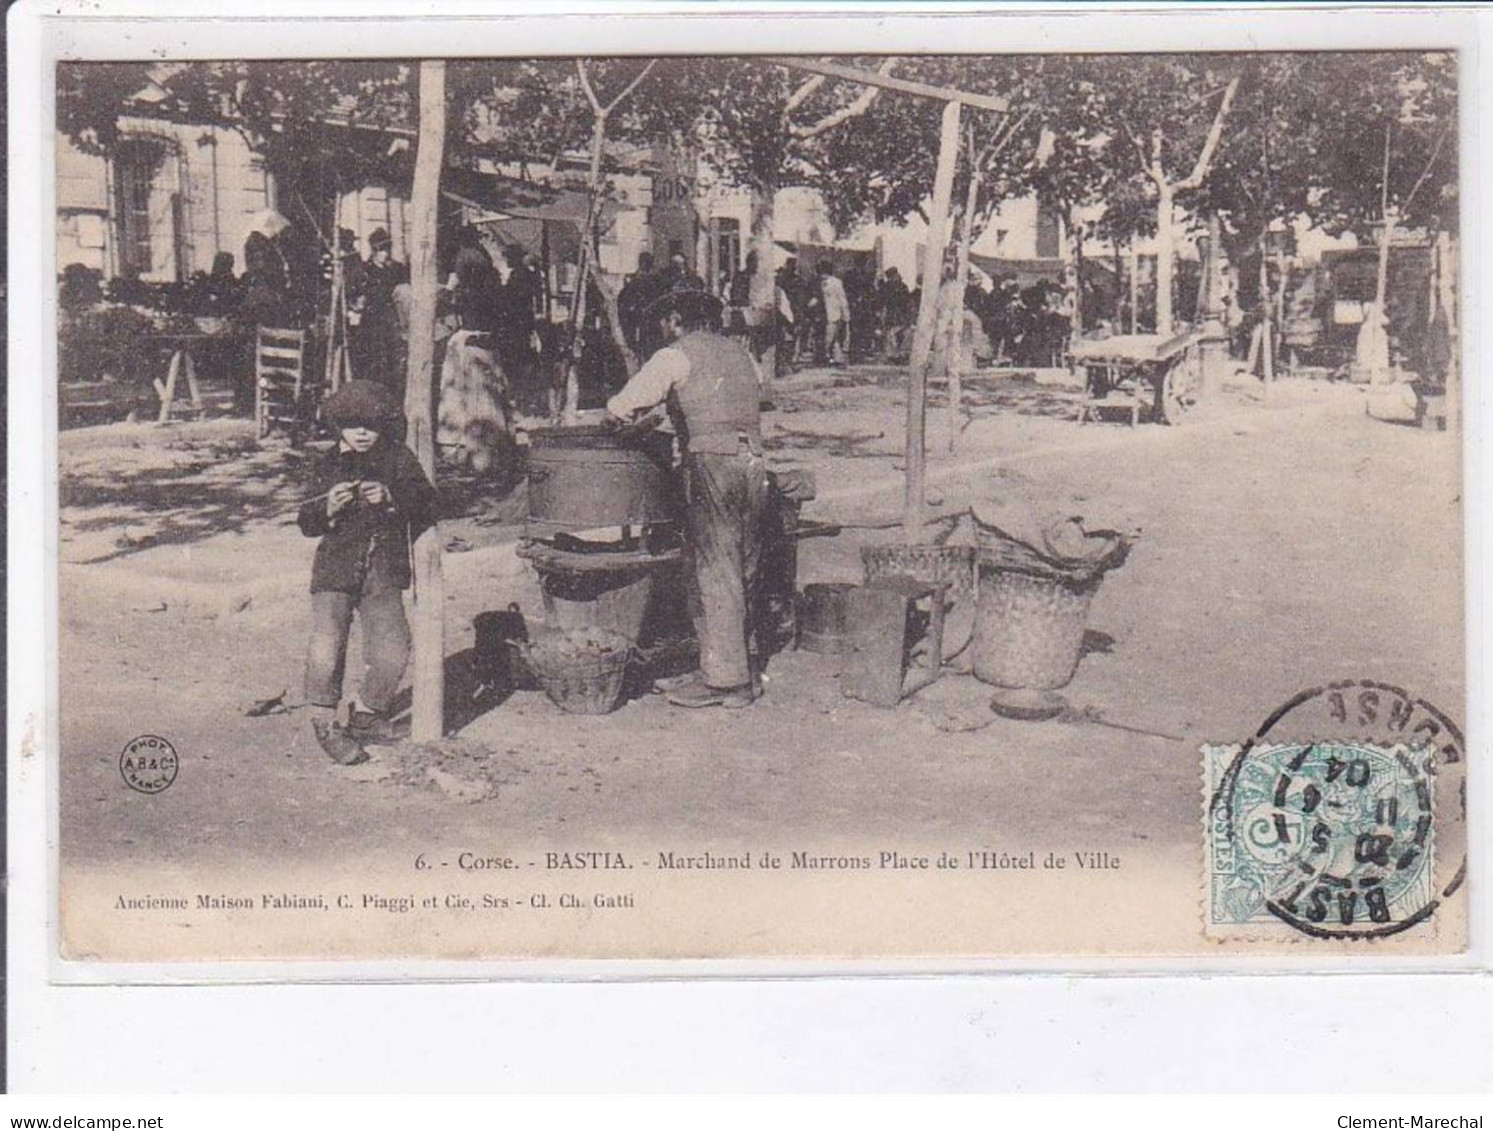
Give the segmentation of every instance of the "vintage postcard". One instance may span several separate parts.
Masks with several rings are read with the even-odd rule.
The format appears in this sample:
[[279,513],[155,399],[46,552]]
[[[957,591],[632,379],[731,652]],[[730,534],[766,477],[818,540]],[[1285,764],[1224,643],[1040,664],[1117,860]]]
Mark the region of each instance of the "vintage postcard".
[[1469,950],[1467,679],[1463,224],[1478,205],[1460,154],[1470,77],[1457,39],[1285,49],[1215,34],[1188,52],[1094,40],[1003,53],[997,21],[974,19],[936,51],[911,33],[718,23],[689,43],[647,24],[609,49],[592,34],[504,35],[500,19],[429,55],[389,34],[359,52],[326,39],[131,55],[64,40],[52,72],[50,252],[55,399],[57,953],[73,977],[101,964],[420,960],[1048,961],[1283,957],[1368,966],[1410,956],[1454,962]]

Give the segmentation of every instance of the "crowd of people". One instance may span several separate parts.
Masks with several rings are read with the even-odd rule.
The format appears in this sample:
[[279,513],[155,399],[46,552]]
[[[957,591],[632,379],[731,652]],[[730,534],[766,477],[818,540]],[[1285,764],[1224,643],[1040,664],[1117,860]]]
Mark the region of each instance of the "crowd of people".
[[[229,329],[236,408],[247,413],[253,407],[253,343],[256,326],[317,327],[346,349],[348,374],[385,385],[403,398],[411,298],[408,266],[393,257],[394,241],[384,227],[370,232],[362,255],[355,232],[341,228],[330,248],[287,228],[271,236],[256,230],[245,240],[241,275],[230,252],[218,253],[209,272],[201,272],[186,284],[192,313],[221,316]],[[756,290],[756,251],[738,268],[722,272],[722,331],[743,341],[765,378],[808,366],[905,362],[910,353],[921,294],[892,266],[878,273],[865,256],[842,264],[825,257],[810,267],[791,255],[772,275],[771,299]],[[530,413],[551,412],[565,352],[564,326],[551,321],[541,268],[523,247],[509,244],[495,258],[478,229],[469,224],[453,232],[438,303],[438,340],[464,329],[481,335],[519,408]],[[1049,365],[1062,356],[1070,326],[1057,285],[1043,282],[1024,287],[1007,282],[967,288],[964,306],[986,338],[987,356],[1018,365]],[[661,266],[645,251],[615,297],[619,334],[639,363],[659,348],[657,321],[644,314],[662,295],[710,289],[677,248]],[[626,382],[628,371],[609,321],[608,301],[592,281],[580,333],[579,374],[583,402],[597,406]]]
[[[909,355],[921,297],[920,287],[910,287],[896,267],[887,268],[878,279],[869,266],[854,265],[842,271],[827,259],[818,263],[811,274],[803,272],[796,258],[789,258],[775,275],[780,368],[905,361]],[[1059,362],[1067,344],[1071,321],[1064,309],[1061,287],[1044,279],[1025,287],[1006,279],[992,286],[968,285],[964,297],[964,308],[975,320],[986,341],[989,358],[1025,366],[1049,366]]]

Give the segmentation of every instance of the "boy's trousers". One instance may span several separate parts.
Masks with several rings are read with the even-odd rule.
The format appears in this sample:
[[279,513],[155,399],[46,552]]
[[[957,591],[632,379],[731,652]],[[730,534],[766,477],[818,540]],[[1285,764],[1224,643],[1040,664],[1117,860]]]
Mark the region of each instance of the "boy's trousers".
[[312,594],[312,626],[306,672],[306,698],[313,705],[335,707],[341,699],[347,644],[355,609],[361,624],[365,671],[359,697],[364,708],[386,716],[407,667],[410,649],[410,632],[404,609],[402,591],[395,589],[361,597],[339,591],[320,591]]

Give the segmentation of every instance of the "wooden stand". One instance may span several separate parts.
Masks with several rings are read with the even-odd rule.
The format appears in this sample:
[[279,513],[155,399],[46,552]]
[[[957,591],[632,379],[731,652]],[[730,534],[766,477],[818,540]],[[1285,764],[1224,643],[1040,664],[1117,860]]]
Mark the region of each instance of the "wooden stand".
[[[883,707],[895,707],[902,699],[935,682],[942,674],[944,611],[947,583],[926,583],[900,574],[874,580],[846,595],[846,618],[852,626],[841,675],[842,694]],[[919,641],[909,644],[909,629],[918,614],[927,616],[926,630]]]
[[157,423],[164,424],[170,421],[179,375],[184,373],[189,393],[192,411],[200,413],[204,409],[195,373],[195,365],[189,348],[180,344],[173,351],[164,385],[158,378],[153,384],[161,403]]

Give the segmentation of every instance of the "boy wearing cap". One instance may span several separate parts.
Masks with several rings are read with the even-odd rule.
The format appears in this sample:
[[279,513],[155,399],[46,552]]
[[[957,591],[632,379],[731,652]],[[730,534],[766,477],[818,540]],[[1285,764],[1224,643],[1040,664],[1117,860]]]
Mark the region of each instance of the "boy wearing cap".
[[[351,764],[367,760],[360,743],[389,737],[388,714],[409,658],[410,634],[402,596],[412,581],[410,546],[435,520],[435,492],[414,455],[395,437],[403,416],[390,390],[371,380],[347,382],[323,404],[323,419],[338,431],[338,442],[315,472],[312,497],[300,508],[298,523],[305,536],[320,538],[311,577],[312,621],[306,672],[306,697],[313,711],[313,729],[319,743],[338,763]],[[366,669],[359,694],[350,703],[348,726],[341,728],[333,720],[342,695],[346,649],[354,611],[361,625]]]

